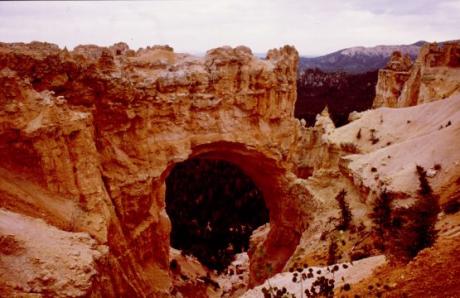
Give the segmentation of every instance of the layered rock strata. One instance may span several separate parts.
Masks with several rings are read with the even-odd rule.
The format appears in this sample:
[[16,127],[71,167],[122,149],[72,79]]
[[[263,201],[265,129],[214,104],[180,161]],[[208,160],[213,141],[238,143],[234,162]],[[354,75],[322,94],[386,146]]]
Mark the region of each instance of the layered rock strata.
[[108,48],[93,46],[80,46],[71,51],[46,43],[18,44],[0,44],[0,151],[2,158],[0,165],[0,206],[11,211],[43,219],[49,224],[69,232],[86,233],[102,245],[108,245],[109,251],[87,291],[95,295],[99,291],[120,297],[168,296],[171,286],[169,270],[169,244],[170,222],[165,210],[165,179],[174,164],[192,157],[222,159],[236,164],[251,177],[263,193],[270,212],[270,230],[251,256],[251,284],[259,283],[269,275],[280,271],[297,244],[302,232],[313,218],[314,211],[319,205],[304,186],[298,183],[295,173],[304,167],[310,168],[320,164],[320,160],[303,158],[305,148],[313,147],[320,132],[306,129],[293,116],[298,55],[294,48],[288,46],[268,52],[266,59],[258,59],[245,47],[212,49],[202,58],[176,53],[168,46],[157,46],[133,51],[121,43]]

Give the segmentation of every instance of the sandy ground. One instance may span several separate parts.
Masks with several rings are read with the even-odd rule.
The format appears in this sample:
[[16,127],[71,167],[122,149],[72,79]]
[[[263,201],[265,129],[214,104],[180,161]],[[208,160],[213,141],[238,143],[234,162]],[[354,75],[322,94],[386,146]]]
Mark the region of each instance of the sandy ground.
[[75,202],[48,192],[31,181],[29,181],[5,169],[0,168],[0,207],[19,212],[23,214],[39,218],[44,218],[49,223],[55,225],[60,228],[68,228],[71,221],[77,216],[83,214],[83,210],[82,212]]
[[235,255],[235,259],[222,274],[218,276],[217,281],[221,287],[222,293],[222,297],[238,297],[246,291],[249,280],[249,257],[247,253],[240,253]]
[[455,298],[460,297],[460,284],[457,279],[460,275],[460,240],[459,225],[457,223],[455,232],[446,237],[442,235],[433,247],[421,251],[413,260],[406,265],[402,264],[389,264],[378,269],[372,277],[365,280],[354,287],[347,297],[356,297],[353,295],[358,295],[361,297],[426,297]]
[[[263,298],[262,288],[276,287],[280,289],[284,287],[286,288],[288,292],[296,295],[296,297],[301,297],[301,294],[305,289],[310,288],[314,280],[319,276],[323,276],[329,279],[334,279],[336,288],[341,288],[345,283],[354,284],[367,277],[371,274],[375,268],[386,263],[384,256],[375,256],[350,263],[346,263],[338,264],[339,270],[333,273],[329,272],[335,266],[333,265],[326,267],[312,267],[314,276],[301,282],[293,282],[294,272],[287,272],[279,273],[263,283],[263,284],[252,289],[243,294],[241,297],[250,298]],[[300,274],[309,272],[309,268],[304,268]]]
[[72,233],[63,231],[47,224],[42,220],[32,218],[5,210],[0,208],[0,288],[3,293],[9,293],[14,296],[15,290],[37,294],[58,293],[63,297],[74,297],[83,295],[91,286],[91,278],[97,273],[95,261],[109,251],[105,246],[96,245],[96,241],[85,233]]
[[[451,199],[458,190],[460,175],[460,153],[457,140],[460,140],[460,94],[447,99],[416,106],[404,108],[381,108],[360,113],[354,116],[355,120],[349,124],[333,131],[328,138],[330,142],[342,147],[346,146],[353,147],[355,151],[342,158],[343,167],[356,185],[367,188],[378,194],[384,189],[397,193],[404,193],[410,195],[416,194],[419,184],[415,166],[420,165],[426,170],[430,185],[439,198],[441,204]],[[411,202],[402,202],[395,202],[401,204],[411,204]]]

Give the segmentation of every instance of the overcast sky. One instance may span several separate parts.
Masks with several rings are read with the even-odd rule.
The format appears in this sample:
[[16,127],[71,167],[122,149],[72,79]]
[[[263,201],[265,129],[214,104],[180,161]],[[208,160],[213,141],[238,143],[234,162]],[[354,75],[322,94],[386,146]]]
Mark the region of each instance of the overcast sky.
[[87,44],[110,45],[119,41],[125,41],[134,49],[156,44],[169,44],[178,52],[202,53],[211,48],[224,45],[247,45],[255,52],[265,53],[268,49],[288,44],[294,45],[302,55],[319,55],[352,46],[373,46],[381,44],[405,44],[415,42],[419,40],[440,41],[460,38],[460,0],[271,0],[214,0],[210,1],[198,0],[163,0],[164,1],[122,2],[0,2],[0,42],[28,42],[33,40],[46,41],[71,48],[79,44]]

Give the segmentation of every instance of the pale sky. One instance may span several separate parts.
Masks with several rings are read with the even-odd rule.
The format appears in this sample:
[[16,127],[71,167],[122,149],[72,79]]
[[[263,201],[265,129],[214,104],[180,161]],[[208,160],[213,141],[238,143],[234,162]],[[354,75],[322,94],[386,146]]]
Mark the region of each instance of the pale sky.
[[460,38],[460,0],[296,0],[227,0],[164,0],[160,1],[92,2],[0,2],[0,42],[29,42],[34,40],[51,42],[70,49],[79,44],[95,44],[105,46],[124,40],[133,49],[158,44],[168,44],[178,52],[202,53],[211,48],[226,45],[234,46],[247,45],[255,52],[264,53],[269,49],[288,44],[294,45],[302,55],[320,55],[351,46],[373,46],[383,44],[409,44],[419,40],[440,41]]

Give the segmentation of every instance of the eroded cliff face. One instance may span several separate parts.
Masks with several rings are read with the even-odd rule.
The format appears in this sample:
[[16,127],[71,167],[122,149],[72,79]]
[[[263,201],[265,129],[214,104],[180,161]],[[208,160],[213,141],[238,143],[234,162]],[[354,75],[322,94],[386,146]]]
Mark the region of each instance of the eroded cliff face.
[[376,95],[373,103],[373,107],[387,106],[396,107],[398,103],[398,98],[400,97],[403,86],[410,77],[410,70],[412,66],[411,58],[407,55],[403,55],[399,52],[393,52],[387,65],[384,69],[379,70],[376,88]]
[[389,107],[406,107],[441,99],[447,98],[460,92],[459,78],[460,78],[460,42],[447,42],[440,46],[436,44],[428,44],[422,47],[420,53],[415,62],[411,65],[409,57],[402,56],[400,53],[394,53],[391,58],[386,68],[379,71],[379,75],[373,107],[375,108],[384,106]]
[[[202,58],[176,53],[166,45],[133,51],[121,43],[108,48],[93,46],[80,46],[71,51],[46,43],[0,44],[0,151],[2,158],[0,165],[0,207],[22,214],[43,219],[50,225],[69,232],[84,232],[109,249],[94,262],[96,272],[84,289],[86,295],[131,296],[168,296],[171,286],[169,270],[169,246],[170,222],[165,211],[165,179],[174,164],[192,157],[226,160],[239,166],[261,189],[270,212],[270,230],[266,237],[256,243],[251,258],[250,283],[255,284],[281,270],[298,243],[302,232],[308,226],[320,204],[294,174],[307,172],[323,163],[321,158],[305,157],[306,148],[328,151],[317,145],[320,128],[306,129],[293,116],[298,55],[294,48],[289,46],[269,51],[266,59],[258,59],[245,47],[212,49]],[[29,289],[6,283],[5,287],[21,293]],[[43,286],[42,293],[53,291],[50,287]]]

